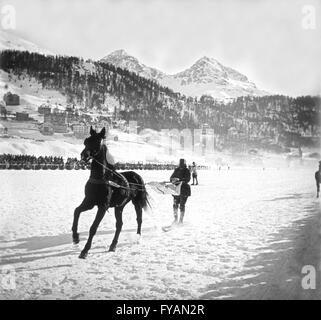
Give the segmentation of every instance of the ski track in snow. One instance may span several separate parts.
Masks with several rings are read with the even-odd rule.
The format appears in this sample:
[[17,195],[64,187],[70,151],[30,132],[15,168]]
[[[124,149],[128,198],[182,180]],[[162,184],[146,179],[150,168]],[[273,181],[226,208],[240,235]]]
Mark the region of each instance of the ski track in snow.
[[[271,285],[279,287],[299,284],[300,262],[292,263],[299,237],[309,221],[314,221],[320,212],[320,202],[315,199],[315,188],[313,170],[303,169],[260,169],[234,169],[227,171],[199,171],[200,186],[192,186],[192,196],[188,199],[184,226],[165,233],[160,228],[172,221],[172,196],[155,194],[151,189],[153,210],[143,214],[143,224],[141,241],[137,242],[136,229],[136,218],[132,204],[125,208],[123,217],[124,223],[116,253],[106,252],[116,229],[113,209],[109,210],[99,228],[87,260],[77,259],[85,243],[96,209],[81,214],[79,225],[82,240],[78,246],[72,244],[70,231],[74,209],[83,199],[84,187],[89,175],[89,171],[0,171],[0,209],[0,269],[9,266],[14,267],[16,288],[11,290],[0,289],[0,299],[204,299],[227,298],[274,298],[275,291],[271,290]],[[170,175],[170,171],[136,171],[143,176],[145,182],[166,180]]]

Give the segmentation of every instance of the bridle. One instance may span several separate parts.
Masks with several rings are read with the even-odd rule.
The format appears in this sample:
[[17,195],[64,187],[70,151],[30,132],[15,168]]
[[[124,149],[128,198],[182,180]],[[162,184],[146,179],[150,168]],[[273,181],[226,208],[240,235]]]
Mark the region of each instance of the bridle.
[[[98,149],[92,150],[88,148],[87,148],[86,141],[85,143],[85,149],[81,152],[83,153],[81,154],[85,154],[86,159],[82,156],[84,155],[81,156],[83,161],[87,162],[91,159],[95,159],[100,152],[101,152],[102,142],[100,142],[100,145]],[[86,138],[85,142],[86,140],[87,140]]]

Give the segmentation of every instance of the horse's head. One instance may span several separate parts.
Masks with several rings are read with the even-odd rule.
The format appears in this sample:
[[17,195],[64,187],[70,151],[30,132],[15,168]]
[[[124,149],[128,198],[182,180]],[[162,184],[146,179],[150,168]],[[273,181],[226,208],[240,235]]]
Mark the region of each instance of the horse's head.
[[106,132],[105,127],[98,133],[91,126],[90,129],[90,137],[86,138],[84,141],[85,148],[84,149],[81,153],[81,159],[86,162],[88,162],[90,158],[95,158],[99,153],[101,149],[102,143],[101,144],[102,141],[105,137]]

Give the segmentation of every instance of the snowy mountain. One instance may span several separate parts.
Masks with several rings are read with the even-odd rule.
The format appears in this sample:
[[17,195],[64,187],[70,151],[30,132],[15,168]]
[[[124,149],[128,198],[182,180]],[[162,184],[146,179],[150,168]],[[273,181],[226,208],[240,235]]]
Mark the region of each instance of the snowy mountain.
[[0,51],[5,50],[16,50],[23,51],[36,52],[41,54],[50,55],[54,55],[54,53],[50,52],[50,51],[43,48],[41,48],[35,44],[29,41],[25,40],[18,36],[10,32],[0,30]]
[[116,66],[136,73],[143,77],[154,80],[159,81],[165,77],[166,77],[166,74],[154,68],[149,67],[139,62],[138,59],[130,55],[124,50],[120,49],[122,50],[117,50],[108,55],[99,61],[115,65]]
[[266,94],[267,93],[258,89],[254,83],[249,81],[247,77],[239,72],[223,65],[215,59],[206,57],[203,57],[197,61],[189,68],[172,76],[173,80],[168,78],[166,85],[187,95],[195,96],[199,96],[203,94],[207,94],[219,99],[227,99],[245,95],[258,96]]
[[197,61],[189,68],[183,71],[173,75],[169,75],[159,70],[147,66],[139,62],[138,59],[130,55],[123,50],[117,50],[100,60],[103,62],[109,63],[121,68],[125,68],[142,76],[157,81],[161,84],[188,96],[200,96],[206,94],[210,95],[217,99],[224,100],[246,95],[259,96],[267,94],[265,91],[258,89],[254,83],[249,81],[247,77],[234,69],[225,66],[213,58],[203,57]]
[[[191,67],[183,71],[173,75],[167,74],[155,68],[147,66],[134,57],[123,50],[116,50],[99,61],[105,62],[130,71],[135,73],[143,77],[157,81],[162,85],[168,87],[176,92],[179,92],[187,96],[200,96],[205,94],[210,95],[219,100],[228,100],[235,97],[248,95],[255,96],[260,96],[269,94],[262,90],[258,89],[254,83],[249,81],[247,77],[239,72],[222,64],[213,58],[204,57],[195,62]],[[0,30],[0,51],[8,49],[14,50],[34,52],[47,55],[54,55],[54,53],[20,37],[11,32]]]

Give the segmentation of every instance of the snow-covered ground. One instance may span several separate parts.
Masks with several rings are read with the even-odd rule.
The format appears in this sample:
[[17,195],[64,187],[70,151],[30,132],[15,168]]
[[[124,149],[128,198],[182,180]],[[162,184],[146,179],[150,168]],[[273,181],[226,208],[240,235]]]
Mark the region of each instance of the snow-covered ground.
[[[309,297],[301,287],[301,270],[304,264],[314,265],[317,269],[319,262],[320,201],[315,198],[314,168],[288,169],[256,169],[232,167],[231,170],[199,171],[200,186],[192,186],[192,197],[188,199],[184,226],[166,233],[162,232],[161,227],[172,222],[172,200],[170,195],[159,195],[149,189],[154,210],[144,214],[142,236],[138,244],[136,234],[136,218],[132,204],[124,209],[124,223],[116,253],[106,252],[115,231],[115,222],[113,210],[107,213],[100,226],[87,260],[79,260],[78,256],[84,244],[96,210],[83,213],[80,220],[81,243],[76,246],[71,243],[71,227],[74,209],[82,200],[89,171],[0,171],[0,271],[10,270],[15,280],[15,289],[0,287],[0,299],[203,299],[226,298],[318,298],[319,290],[313,290]],[[139,171],[146,181],[167,181],[171,171]]]

